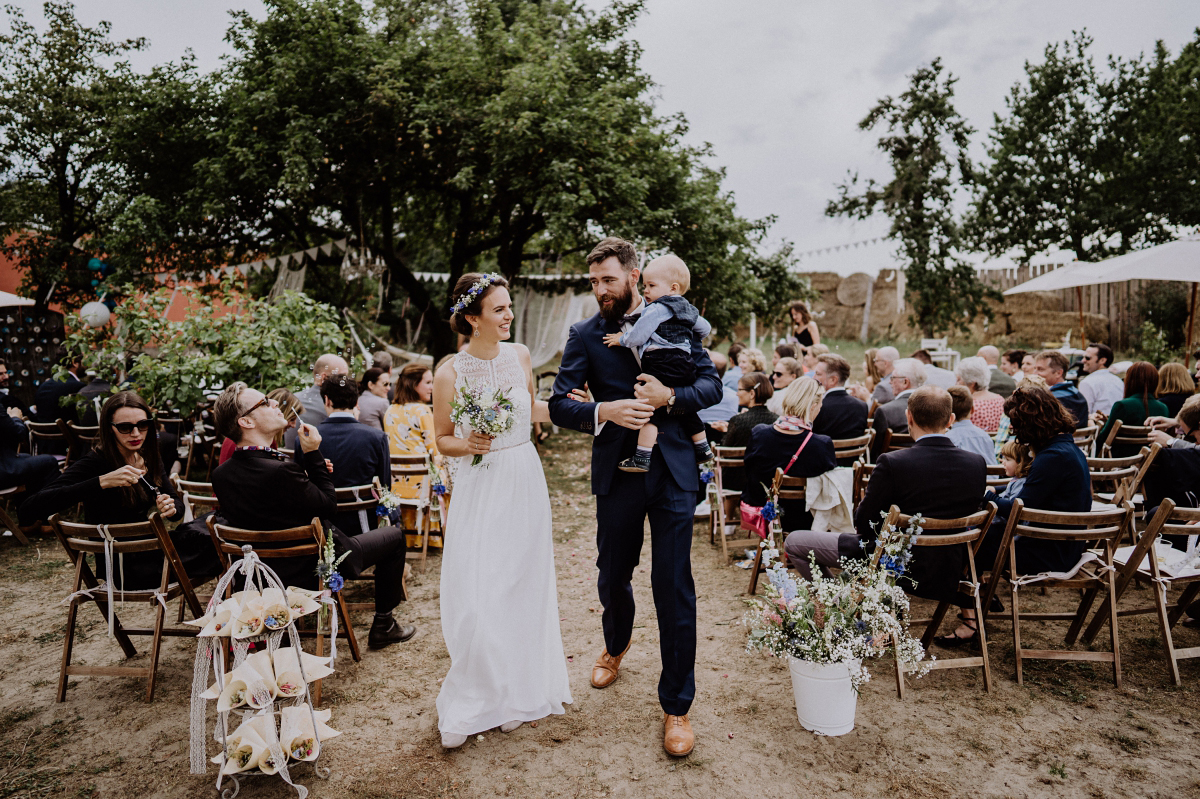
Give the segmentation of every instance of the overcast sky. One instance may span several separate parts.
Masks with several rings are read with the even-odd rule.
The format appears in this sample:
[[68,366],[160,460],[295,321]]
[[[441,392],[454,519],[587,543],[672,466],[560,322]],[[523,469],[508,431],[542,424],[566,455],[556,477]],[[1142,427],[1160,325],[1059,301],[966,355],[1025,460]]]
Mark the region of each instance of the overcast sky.
[[[1095,40],[1094,52],[1101,64],[1109,53],[1127,58],[1151,50],[1160,38],[1175,54],[1200,23],[1200,4],[1193,0],[1155,0],[1133,3],[1123,0],[885,0],[826,2],[799,0],[648,0],[648,10],[635,31],[644,49],[644,66],[660,86],[660,111],[685,113],[695,142],[709,142],[744,215],[779,217],[772,236],[793,241],[800,253],[875,237],[887,229],[883,220],[855,224],[823,217],[823,208],[848,169],[886,179],[885,163],[873,148],[877,135],[858,131],[857,123],[878,98],[903,91],[908,73],[938,56],[958,78],[957,108],[976,129],[976,156],[981,155],[984,135],[1027,60],[1039,61],[1046,43],[1068,39],[1073,30],[1086,28]],[[189,47],[204,69],[215,67],[228,47],[223,40],[229,8],[243,8],[261,16],[261,2],[229,0],[76,0],[77,13],[85,24],[111,20],[115,37],[147,36],[152,46],[134,62],[139,68],[178,58]],[[854,269],[842,256],[806,258],[810,268]],[[873,246],[860,267],[873,271],[888,257]],[[8,0],[25,9],[28,19],[40,20],[40,2]]]

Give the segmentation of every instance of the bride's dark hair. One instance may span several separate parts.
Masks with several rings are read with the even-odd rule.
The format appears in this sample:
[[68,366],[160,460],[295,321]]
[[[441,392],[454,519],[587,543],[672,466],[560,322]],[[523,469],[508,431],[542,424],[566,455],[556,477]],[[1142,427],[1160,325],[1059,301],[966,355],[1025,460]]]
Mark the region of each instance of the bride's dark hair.
[[[462,309],[451,316],[451,326],[456,332],[469,336],[473,334],[473,328],[466,319],[466,315],[480,315],[482,311],[483,301],[496,287],[509,287],[508,281],[502,277],[497,276],[492,278],[490,284]],[[466,273],[460,277],[450,295],[450,304],[453,308],[470,290],[478,281],[484,278],[483,273]]]

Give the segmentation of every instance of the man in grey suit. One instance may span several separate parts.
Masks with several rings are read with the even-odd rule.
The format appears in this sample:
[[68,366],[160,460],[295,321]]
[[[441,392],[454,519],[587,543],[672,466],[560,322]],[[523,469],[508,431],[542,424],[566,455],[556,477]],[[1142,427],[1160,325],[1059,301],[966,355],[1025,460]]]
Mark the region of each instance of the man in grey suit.
[[895,361],[889,377],[895,399],[882,405],[876,410],[873,420],[873,426],[876,434],[872,447],[873,454],[877,456],[883,452],[889,430],[895,433],[908,433],[908,424],[906,415],[909,399],[913,392],[925,384],[926,376],[924,365],[916,359],[906,358]]
[[[320,390],[321,384],[330,376],[347,376],[349,371],[346,361],[337,354],[324,354],[319,357],[313,365],[313,384],[295,395],[304,408],[300,421],[316,426],[322,423],[328,415]],[[289,428],[285,434],[285,443],[288,448],[295,449],[296,428]]]
[[982,358],[987,362],[991,375],[988,390],[1005,398],[1010,397],[1015,390],[1016,384],[1014,379],[999,368],[1000,351],[995,346],[985,345],[978,350],[977,356]]

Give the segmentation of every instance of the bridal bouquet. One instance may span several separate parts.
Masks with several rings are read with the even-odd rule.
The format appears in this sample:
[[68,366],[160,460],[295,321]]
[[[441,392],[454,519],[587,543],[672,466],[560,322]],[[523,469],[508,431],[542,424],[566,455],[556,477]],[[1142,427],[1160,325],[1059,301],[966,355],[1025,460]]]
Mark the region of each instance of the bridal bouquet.
[[[813,557],[811,581],[789,573],[779,561],[773,538],[763,542],[763,560],[769,579],[765,597],[748,601],[754,608],[743,621],[750,630],[746,649],[782,658],[792,657],[815,664],[850,663],[880,656],[893,647],[897,658],[919,677],[927,673],[933,661],[923,662],[925,653],[921,643],[908,632],[909,603],[907,595],[895,582],[904,574],[911,556],[911,539],[921,532],[920,517],[914,517],[906,531],[885,525],[878,535],[878,556],[865,559],[841,558],[841,573],[833,578],[825,577]],[[856,691],[871,678],[867,669],[860,664],[850,677]]]
[[[451,411],[451,419],[456,426],[467,427],[476,432],[492,436],[496,436],[508,431],[513,425],[515,420],[513,403],[503,391],[496,389],[489,398],[482,387],[475,387],[465,384],[450,403]],[[483,458],[483,454],[477,454],[472,458],[471,465],[479,465]]]

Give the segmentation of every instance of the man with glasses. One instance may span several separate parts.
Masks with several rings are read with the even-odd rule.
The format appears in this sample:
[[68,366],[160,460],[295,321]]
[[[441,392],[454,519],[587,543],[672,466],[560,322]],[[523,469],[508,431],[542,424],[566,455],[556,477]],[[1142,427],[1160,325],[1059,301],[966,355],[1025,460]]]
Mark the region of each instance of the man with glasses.
[[893,364],[888,380],[895,397],[892,401],[882,405],[877,409],[873,421],[875,437],[872,447],[874,455],[882,454],[887,438],[888,431],[905,434],[909,432],[906,414],[910,395],[926,383],[924,365],[915,359],[907,358],[896,360]]
[[10,380],[10,374],[5,363],[0,360],[0,401],[6,410],[16,408],[20,410],[23,416],[27,418],[31,415],[29,408],[25,406],[16,399],[9,390]]
[[[848,394],[844,385],[850,374],[850,365],[842,356],[835,354],[818,355],[813,378],[826,389],[820,411],[813,423],[813,432],[836,440],[860,437],[866,432],[868,408],[867,403]],[[839,465],[851,465],[853,459],[848,463],[839,463]]]
[[1087,402],[1089,416],[1098,412],[1106,419],[1111,412],[1112,405],[1124,398],[1124,383],[1121,378],[1109,371],[1113,357],[1113,350],[1104,343],[1089,343],[1082,358],[1082,367],[1086,375],[1079,383],[1078,390]]
[[775,366],[771,376],[771,381],[774,389],[774,393],[767,403],[767,408],[778,416],[783,414],[782,400],[784,389],[792,383],[795,379],[801,375],[802,368],[799,362],[793,358],[781,358]]
[[[298,463],[272,447],[276,435],[286,429],[288,422],[276,401],[238,381],[227,388],[213,404],[217,431],[238,444],[231,458],[213,472],[213,488],[221,506],[216,515],[221,523],[249,530],[274,530],[309,525],[314,517],[326,520],[335,515],[337,502],[333,478],[320,451],[321,436],[315,427],[303,423],[297,436],[301,455]],[[331,525],[326,527],[326,535],[333,535],[338,556],[350,553],[338,569],[344,578],[353,579],[371,566],[375,566],[375,617],[369,633],[368,643],[372,650],[408,640],[417,632],[413,625],[400,626],[391,613],[405,597],[403,583],[406,543],[404,532],[394,527],[376,529],[351,537]],[[279,575],[283,583],[316,588],[316,560],[311,558],[273,559],[269,564]]]

